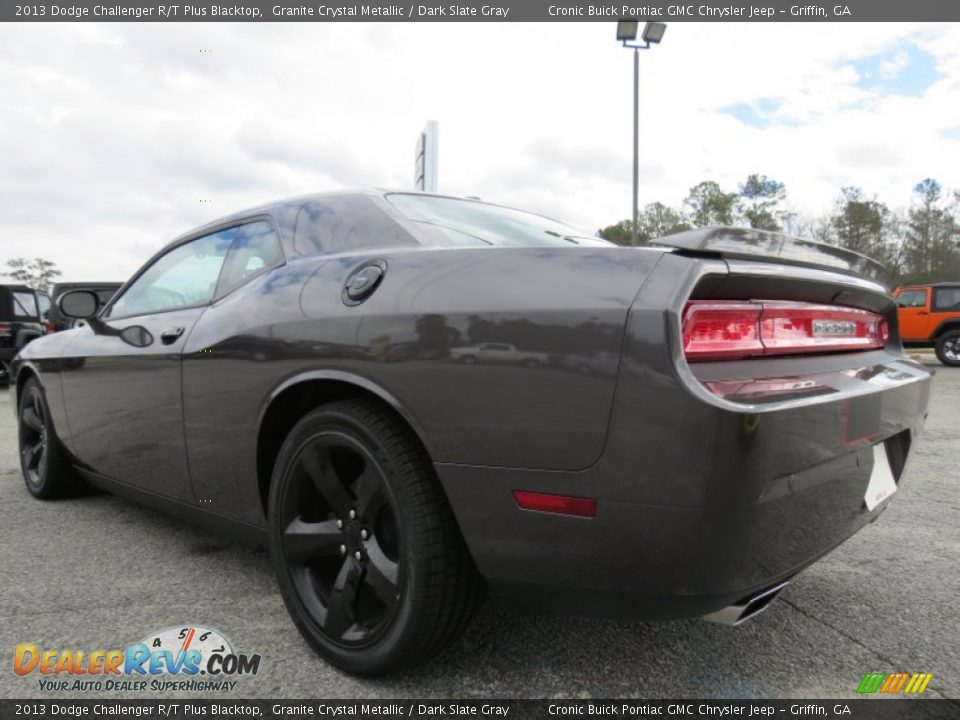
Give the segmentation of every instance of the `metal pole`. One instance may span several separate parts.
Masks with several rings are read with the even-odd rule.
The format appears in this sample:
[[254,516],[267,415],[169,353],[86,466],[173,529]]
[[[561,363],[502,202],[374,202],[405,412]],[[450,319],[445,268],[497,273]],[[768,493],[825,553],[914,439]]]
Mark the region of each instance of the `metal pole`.
[[633,133],[633,194],[631,240],[631,246],[638,246],[639,217],[638,198],[638,171],[639,155],[638,132],[639,92],[639,50],[635,48],[634,53],[634,102]]

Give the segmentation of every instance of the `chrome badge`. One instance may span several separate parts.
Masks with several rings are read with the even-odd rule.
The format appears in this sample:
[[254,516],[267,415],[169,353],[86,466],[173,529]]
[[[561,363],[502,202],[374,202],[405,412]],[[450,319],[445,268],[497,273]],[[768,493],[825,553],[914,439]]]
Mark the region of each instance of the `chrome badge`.
[[856,323],[851,321],[842,321],[815,319],[813,322],[813,336],[842,336],[855,335],[856,331]]

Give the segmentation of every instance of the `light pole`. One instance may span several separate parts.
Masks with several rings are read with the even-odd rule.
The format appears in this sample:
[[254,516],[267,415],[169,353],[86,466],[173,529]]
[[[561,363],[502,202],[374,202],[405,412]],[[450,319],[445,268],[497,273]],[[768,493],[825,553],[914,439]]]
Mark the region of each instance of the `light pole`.
[[638,243],[639,204],[638,182],[639,178],[639,137],[638,126],[639,104],[639,49],[648,49],[654,44],[659,44],[665,34],[666,24],[658,22],[646,22],[641,37],[644,44],[640,45],[631,42],[637,39],[639,21],[633,20],[622,20],[617,22],[617,40],[622,42],[623,47],[632,48],[634,52],[634,101],[633,132],[633,200],[631,238],[631,245],[635,247]]

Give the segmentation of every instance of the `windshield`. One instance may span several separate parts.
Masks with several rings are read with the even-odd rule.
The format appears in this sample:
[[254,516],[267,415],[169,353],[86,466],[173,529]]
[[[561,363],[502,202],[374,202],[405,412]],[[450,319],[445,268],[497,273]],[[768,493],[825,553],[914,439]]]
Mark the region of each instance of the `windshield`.
[[410,220],[433,230],[439,244],[469,246],[485,245],[496,246],[610,246],[609,242],[565,224],[537,215],[513,209],[470,200],[422,195],[395,193],[387,196],[387,200]]

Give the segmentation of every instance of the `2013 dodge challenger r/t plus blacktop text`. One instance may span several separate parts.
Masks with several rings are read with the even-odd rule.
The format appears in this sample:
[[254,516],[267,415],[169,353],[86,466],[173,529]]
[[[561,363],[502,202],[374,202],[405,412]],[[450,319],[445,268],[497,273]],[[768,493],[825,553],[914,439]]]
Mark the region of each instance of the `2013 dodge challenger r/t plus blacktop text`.
[[69,495],[88,483],[269,546],[286,606],[303,636],[330,662],[353,673],[384,673],[433,654],[463,630],[485,586],[519,607],[653,619],[698,616],[735,624],[764,608],[797,573],[878,516],[895,493],[927,409],[930,374],[902,353],[895,305],[885,287],[872,279],[877,264],[850,251],[761,231],[709,227],[663,238],[653,247],[621,248],[544,217],[477,201],[423,194],[374,191],[311,196],[255,208],[189,232],[160,251],[101,309],[94,293],[78,289],[60,296],[59,310],[87,324],[27,344],[13,364],[21,462],[27,490],[41,499]]

